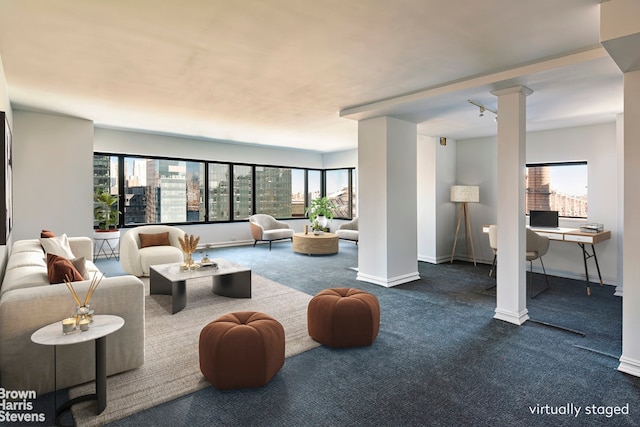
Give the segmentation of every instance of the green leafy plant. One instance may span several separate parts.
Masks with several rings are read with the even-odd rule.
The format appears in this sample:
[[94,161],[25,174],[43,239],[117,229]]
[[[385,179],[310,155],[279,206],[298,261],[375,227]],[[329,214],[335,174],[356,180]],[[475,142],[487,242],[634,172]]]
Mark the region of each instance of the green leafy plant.
[[118,197],[110,194],[108,190],[101,191],[98,189],[94,194],[94,202],[97,204],[94,208],[94,219],[98,226],[98,229],[103,230],[108,230],[114,228],[118,225],[120,211],[117,209]]
[[312,223],[315,223],[316,218],[319,216],[323,216],[329,220],[333,219],[336,208],[335,204],[327,197],[323,197],[312,200],[305,213],[309,218]]

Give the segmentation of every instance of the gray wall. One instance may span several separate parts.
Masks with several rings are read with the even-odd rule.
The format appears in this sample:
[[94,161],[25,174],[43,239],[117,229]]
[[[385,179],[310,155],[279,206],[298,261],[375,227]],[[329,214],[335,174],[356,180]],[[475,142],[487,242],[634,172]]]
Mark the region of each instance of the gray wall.
[[39,237],[41,229],[49,229],[59,234],[65,233],[70,236],[91,236],[93,225],[93,210],[91,201],[93,192],[93,122],[81,119],[15,110],[14,115],[14,228],[13,241]]

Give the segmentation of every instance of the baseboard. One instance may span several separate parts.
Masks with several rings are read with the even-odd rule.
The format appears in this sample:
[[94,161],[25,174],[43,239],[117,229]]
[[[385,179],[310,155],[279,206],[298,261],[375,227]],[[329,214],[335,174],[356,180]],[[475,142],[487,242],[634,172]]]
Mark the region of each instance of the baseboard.
[[500,320],[517,325],[521,325],[529,319],[528,312],[526,309],[519,313],[517,312],[513,312],[496,308],[495,311],[494,319]]
[[640,378],[640,360],[637,360],[626,357],[624,355],[619,358],[620,362],[618,369],[620,371]]
[[370,283],[385,287],[392,287],[418,280],[421,278],[418,272],[410,273],[405,275],[397,276],[393,278],[387,278],[375,276],[364,274],[359,271],[357,275],[356,280],[364,281]]

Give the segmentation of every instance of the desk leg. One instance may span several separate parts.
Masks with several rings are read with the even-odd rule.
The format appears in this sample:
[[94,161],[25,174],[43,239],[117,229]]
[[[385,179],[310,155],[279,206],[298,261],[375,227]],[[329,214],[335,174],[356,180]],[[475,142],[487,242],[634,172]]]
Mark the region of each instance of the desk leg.
[[597,269],[600,285],[603,286],[603,282],[595,248],[595,247],[592,243],[591,246],[592,252],[590,253],[588,252],[585,243],[578,243],[582,250],[585,270],[586,279],[587,287],[587,295],[590,296],[591,294],[590,284],[587,263],[588,258],[594,258],[595,264]]
[[585,244],[581,243],[578,243],[582,251],[583,255],[583,259],[585,272],[586,282],[586,287],[587,295],[590,296],[591,294],[590,283],[589,279],[588,266],[587,261],[589,257],[585,247]]

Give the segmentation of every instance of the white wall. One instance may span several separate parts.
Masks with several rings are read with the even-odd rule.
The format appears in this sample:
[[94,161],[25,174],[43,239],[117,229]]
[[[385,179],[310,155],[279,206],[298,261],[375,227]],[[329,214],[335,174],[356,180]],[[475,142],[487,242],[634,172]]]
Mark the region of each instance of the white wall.
[[203,160],[252,163],[256,164],[312,168],[323,168],[323,157],[321,153],[317,153],[299,150],[270,148],[246,144],[237,144],[225,142],[138,132],[130,132],[110,129],[96,128],[94,132],[94,151],[99,152],[105,152],[138,155],[150,155]]
[[91,236],[93,225],[93,208],[91,203],[93,191],[93,122],[82,119],[15,110],[14,115],[13,147],[14,151],[14,223],[13,240],[39,238],[41,229],[48,229],[60,234],[65,233],[70,236]]
[[[587,160],[588,164],[589,184],[589,216],[587,220],[561,220],[560,226],[576,227],[585,222],[594,222],[603,223],[606,229],[611,230],[613,239],[596,245],[600,267],[604,281],[608,284],[617,284],[617,197],[616,148],[616,123],[605,124],[548,131],[527,133],[527,163]],[[496,137],[489,137],[457,141],[457,176],[459,182],[480,185],[480,203],[470,206],[471,218],[477,257],[488,263],[492,260],[492,252],[488,245],[488,236],[482,234],[482,225],[495,223],[497,202],[496,157],[497,141]],[[584,269],[581,251],[577,244],[553,242],[544,260],[547,272],[560,276],[580,279],[584,279]],[[591,259],[589,266],[591,280],[597,280],[596,268]]]
[[418,181],[417,185],[418,201],[418,260],[433,263],[449,261],[453,244],[454,235],[450,231],[456,225],[456,206],[450,202],[450,187],[456,183],[456,140],[447,139],[446,145],[440,145],[438,138],[419,135],[417,143],[417,169]]

